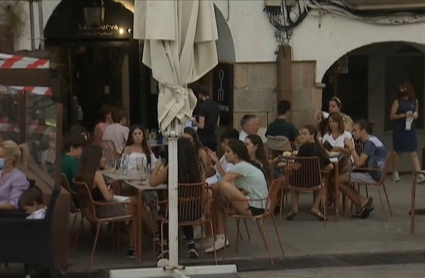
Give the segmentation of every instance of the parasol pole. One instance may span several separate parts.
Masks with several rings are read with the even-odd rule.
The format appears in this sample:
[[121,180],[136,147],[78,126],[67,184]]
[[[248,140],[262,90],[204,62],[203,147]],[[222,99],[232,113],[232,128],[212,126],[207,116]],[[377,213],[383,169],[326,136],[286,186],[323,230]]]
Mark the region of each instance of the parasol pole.
[[[177,269],[179,265],[178,262],[178,231],[179,227],[178,222],[178,157],[178,138],[182,130],[180,121],[178,119],[174,119],[169,127],[166,127],[165,134],[168,138],[168,155],[169,165],[168,169],[169,173],[168,194],[169,206],[168,217],[169,225],[168,223],[169,237],[168,241],[169,247],[169,262],[164,261],[165,264],[169,265],[165,267],[171,270]],[[158,265],[162,265],[160,261]]]

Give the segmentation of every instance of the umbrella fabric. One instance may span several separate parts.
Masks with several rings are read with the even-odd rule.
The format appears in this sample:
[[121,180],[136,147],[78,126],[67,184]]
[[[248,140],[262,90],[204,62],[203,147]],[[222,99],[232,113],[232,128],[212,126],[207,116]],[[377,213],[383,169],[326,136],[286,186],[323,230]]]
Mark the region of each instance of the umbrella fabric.
[[195,82],[211,70],[218,62],[216,44],[215,42],[218,38],[218,34],[213,5],[213,1],[197,0],[165,0],[157,1],[150,0],[146,1],[135,1],[134,37],[135,38],[144,40],[143,63],[152,69],[153,77],[159,82],[158,119],[161,130],[165,131],[176,117],[182,125],[189,120],[196,105],[196,98],[191,90],[187,88],[187,84]]

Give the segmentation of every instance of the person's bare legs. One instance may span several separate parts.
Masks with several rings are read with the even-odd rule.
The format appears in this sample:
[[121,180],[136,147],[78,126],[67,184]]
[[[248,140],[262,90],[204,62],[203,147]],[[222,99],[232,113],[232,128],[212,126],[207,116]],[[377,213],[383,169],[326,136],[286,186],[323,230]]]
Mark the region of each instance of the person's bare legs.
[[299,197],[299,192],[297,191],[291,190],[292,204],[292,212],[296,214],[298,213]]
[[[249,204],[244,194],[231,183],[229,182],[223,182],[218,185],[217,189],[219,194],[217,202],[219,202],[217,211],[216,212],[217,222],[216,235],[214,243],[212,247],[206,249],[204,253],[209,253],[215,250],[219,250],[223,248],[229,244],[225,237],[225,224],[226,218],[225,211],[230,201],[230,208],[234,210],[238,214],[246,216],[253,216],[249,208]],[[239,200],[241,201],[234,201]]]
[[339,188],[340,192],[344,194],[348,198],[352,201],[356,208],[356,212],[360,212],[363,207],[367,204],[369,200],[367,200],[369,199],[364,197],[351,186],[348,186],[348,175],[344,174],[338,177],[339,184]]
[[224,234],[225,230],[225,213],[224,209],[227,205],[230,200],[240,200],[242,201],[231,201],[231,208],[235,210],[237,214],[248,216],[253,215],[249,209],[249,205],[247,201],[245,203],[243,200],[247,200],[244,194],[231,183],[229,182],[222,182],[217,188],[221,198],[221,204],[218,208],[217,213],[217,234]]
[[398,166],[399,158],[400,154],[396,153],[393,157],[393,168],[392,179],[395,181],[400,181],[400,178],[398,170]]
[[324,188],[322,188],[314,192],[314,201],[313,205],[311,209],[312,212],[320,212],[320,208],[319,207],[323,197],[324,192]]
[[412,161],[414,167],[416,171],[420,171],[421,169],[421,167],[417,153],[418,152],[414,152],[410,153],[410,154]]

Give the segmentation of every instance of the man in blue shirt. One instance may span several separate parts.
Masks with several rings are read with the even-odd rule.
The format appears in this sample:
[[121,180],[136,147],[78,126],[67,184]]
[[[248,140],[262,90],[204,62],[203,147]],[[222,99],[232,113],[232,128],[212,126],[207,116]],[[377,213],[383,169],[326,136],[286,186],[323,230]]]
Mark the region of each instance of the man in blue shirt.
[[[347,144],[350,149],[354,162],[354,167],[361,167],[366,164],[368,168],[380,169],[384,166],[387,156],[387,152],[383,143],[375,136],[371,135],[372,130],[369,123],[364,120],[359,120],[353,124],[353,135],[356,140],[360,140],[363,144],[363,150],[359,157],[352,142],[347,139]],[[348,182],[361,184],[376,183],[381,179],[381,171],[372,171],[366,172],[353,170],[350,175],[344,174],[339,177],[339,190],[350,199],[356,207],[357,214],[355,215],[363,218],[367,218],[373,209],[373,199],[364,197],[352,187],[348,186]]]

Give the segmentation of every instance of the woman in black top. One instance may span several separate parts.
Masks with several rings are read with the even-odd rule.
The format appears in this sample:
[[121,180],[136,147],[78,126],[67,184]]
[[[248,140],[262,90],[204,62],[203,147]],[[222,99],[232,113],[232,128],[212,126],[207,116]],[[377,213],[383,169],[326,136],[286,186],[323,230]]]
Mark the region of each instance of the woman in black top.
[[[90,190],[93,200],[97,202],[114,202],[114,193],[106,183],[99,169],[103,166],[105,162],[102,156],[103,150],[101,146],[95,145],[91,145],[85,148],[81,156],[78,173],[74,180],[86,183]],[[107,206],[96,206],[96,214],[98,218],[109,218],[135,214],[133,208],[137,203],[137,199],[133,197],[129,197],[130,204],[129,202]],[[133,228],[132,227],[133,223],[131,222],[128,230],[129,242],[129,247],[127,253],[127,257],[131,258],[135,257]],[[150,219],[148,214],[146,217],[144,213],[142,214],[143,220]],[[146,223],[152,227],[153,225],[152,221]]]
[[[327,171],[333,169],[333,166],[330,161],[328,155],[326,151],[320,143],[317,138],[317,129],[312,125],[307,125],[302,128],[300,136],[301,145],[296,157],[318,157],[320,162],[321,170]],[[311,213],[316,216],[320,220],[325,220],[324,216],[321,212],[319,208],[320,202],[324,193],[323,188],[315,192],[313,207],[311,209]],[[291,191],[292,199],[292,210],[289,214],[286,219],[291,221],[298,213],[299,191]]]

